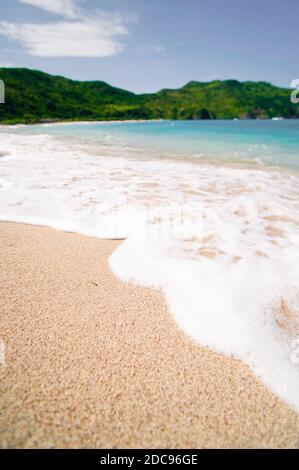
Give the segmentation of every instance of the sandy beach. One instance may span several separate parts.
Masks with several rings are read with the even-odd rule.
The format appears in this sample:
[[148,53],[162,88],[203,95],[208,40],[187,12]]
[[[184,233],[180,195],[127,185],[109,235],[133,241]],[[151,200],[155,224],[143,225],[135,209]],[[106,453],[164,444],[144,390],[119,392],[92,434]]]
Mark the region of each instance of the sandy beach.
[[120,282],[111,272],[108,265],[108,258],[120,242],[101,240],[41,227],[6,223],[0,223],[0,267],[0,337],[5,347],[5,365],[0,365],[1,409],[0,443],[2,448],[69,448],[73,447],[122,448],[262,448],[266,447],[299,448],[299,416],[265,388],[245,364],[206,349],[190,340],[177,326],[169,312],[161,293]]

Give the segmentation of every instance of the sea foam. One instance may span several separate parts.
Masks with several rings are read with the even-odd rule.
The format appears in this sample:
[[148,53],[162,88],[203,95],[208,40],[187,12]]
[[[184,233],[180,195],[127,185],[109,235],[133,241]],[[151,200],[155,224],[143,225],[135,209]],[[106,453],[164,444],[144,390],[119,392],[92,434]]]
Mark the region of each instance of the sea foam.
[[39,224],[98,237],[126,239],[111,256],[110,263],[113,272],[122,279],[140,285],[163,290],[171,311],[180,327],[199,343],[226,354],[244,360],[261,379],[280,397],[299,412],[298,314],[299,310],[299,224],[298,215],[299,173],[267,167],[200,163],[168,159],[150,158],[125,146],[114,146],[112,141],[94,145],[74,139],[51,136],[46,126],[43,133],[36,135],[21,135],[1,129],[0,190],[0,220]]

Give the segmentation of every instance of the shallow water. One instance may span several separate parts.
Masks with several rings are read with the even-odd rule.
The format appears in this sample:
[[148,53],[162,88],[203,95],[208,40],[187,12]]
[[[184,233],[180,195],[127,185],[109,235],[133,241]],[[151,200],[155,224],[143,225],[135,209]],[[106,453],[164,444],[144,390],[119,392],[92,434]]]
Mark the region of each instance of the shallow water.
[[84,141],[106,147],[114,146],[130,157],[130,152],[146,151],[152,157],[167,157],[170,153],[172,158],[178,158],[214,161],[261,163],[299,169],[299,120],[289,120],[275,121],[271,120],[255,121],[244,121],[170,121],[95,123],[73,123],[61,125],[28,126],[18,129],[17,133],[34,134],[42,134],[48,131],[51,135],[75,137]]
[[201,344],[245,360],[272,390],[299,411],[299,203],[299,121],[246,121],[200,122],[100,123],[0,128],[0,219],[38,224],[100,237],[127,239],[110,258],[111,267],[120,278],[142,285],[163,289],[172,312],[180,326]]

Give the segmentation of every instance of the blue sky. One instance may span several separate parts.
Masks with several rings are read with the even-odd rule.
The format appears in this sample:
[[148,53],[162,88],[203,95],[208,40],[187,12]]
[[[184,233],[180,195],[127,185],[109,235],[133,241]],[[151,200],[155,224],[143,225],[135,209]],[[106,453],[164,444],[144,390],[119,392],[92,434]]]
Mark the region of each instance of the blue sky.
[[0,0],[1,17],[0,22],[0,66],[23,66],[82,80],[104,80],[116,86],[138,92],[153,92],[165,87],[172,88],[180,87],[191,80],[208,81],[216,79],[263,80],[287,87],[293,79],[299,78],[298,39],[299,4],[298,0],[188,0]]

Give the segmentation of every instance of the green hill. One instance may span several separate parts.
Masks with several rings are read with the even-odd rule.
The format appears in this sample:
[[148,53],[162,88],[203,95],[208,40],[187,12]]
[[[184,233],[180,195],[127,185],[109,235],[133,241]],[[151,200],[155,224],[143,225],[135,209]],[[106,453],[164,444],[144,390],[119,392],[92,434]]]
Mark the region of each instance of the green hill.
[[82,82],[54,76],[38,71],[26,69],[0,68],[0,78],[4,81],[6,89],[6,103],[0,106],[0,123],[28,123],[65,120],[106,120],[137,119],[197,119],[270,118],[278,116],[286,118],[299,117],[299,107],[290,102],[290,90],[277,87],[265,82],[239,82],[235,80],[215,81],[207,83],[197,82],[191,82],[177,90],[163,90],[154,94],[143,94],[139,95],[113,87],[104,82],[98,81]]

